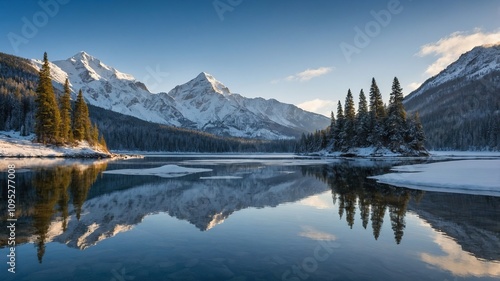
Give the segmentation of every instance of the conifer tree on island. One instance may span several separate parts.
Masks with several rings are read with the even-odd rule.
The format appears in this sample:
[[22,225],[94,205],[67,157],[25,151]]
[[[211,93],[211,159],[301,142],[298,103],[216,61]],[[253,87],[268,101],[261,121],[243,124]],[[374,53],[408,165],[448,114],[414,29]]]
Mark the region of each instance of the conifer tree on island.
[[372,145],[379,147],[383,145],[383,137],[384,131],[383,124],[383,120],[385,117],[385,109],[380,91],[374,77],[372,81],[370,89],[370,133],[369,140]]
[[89,118],[88,108],[83,98],[82,90],[80,90],[76,99],[74,112],[73,117],[73,136],[76,141],[86,140],[90,138],[91,132],[91,126]]
[[370,130],[370,124],[367,100],[365,95],[363,89],[361,89],[359,95],[358,113],[356,117],[356,144],[361,147],[365,147],[368,146],[368,140],[367,140]]
[[61,120],[60,135],[61,139],[69,142],[73,142],[73,133],[71,127],[71,113],[72,109],[71,107],[69,81],[67,78],[64,85],[64,94],[60,96],[59,101]]
[[352,93],[349,88],[344,106],[338,100],[336,120],[332,111],[330,125],[323,130],[303,136],[297,146],[299,152],[317,152],[323,150],[330,152],[342,152],[344,156],[357,155],[359,148],[370,147],[373,155],[389,151],[405,155],[417,155],[424,156],[428,155],[424,145],[425,138],[423,128],[417,112],[414,116],[407,118],[403,103],[403,92],[398,79],[394,77],[388,107],[383,103],[382,96],[374,78],[372,80],[370,91],[370,104],[369,109],[365,94],[362,89],[359,95],[358,112],[356,113]]
[[356,125],[355,121],[356,115],[354,101],[352,93],[350,89],[349,89],[346,97],[345,104],[344,109],[345,107],[345,115],[344,136],[345,142],[346,144],[350,144],[354,141],[355,135],[355,125]]
[[57,144],[60,140],[60,123],[61,121],[60,114],[50,75],[50,68],[47,56],[47,53],[44,53],[43,64],[39,74],[39,83],[36,92],[37,95],[35,100],[37,108],[35,119],[35,128],[36,140],[44,144]]
[[404,141],[404,134],[406,130],[406,112],[403,105],[403,91],[396,76],[393,81],[392,87],[392,91],[390,95],[388,114],[388,117],[386,125],[388,137],[389,145],[390,149],[394,151],[398,150]]

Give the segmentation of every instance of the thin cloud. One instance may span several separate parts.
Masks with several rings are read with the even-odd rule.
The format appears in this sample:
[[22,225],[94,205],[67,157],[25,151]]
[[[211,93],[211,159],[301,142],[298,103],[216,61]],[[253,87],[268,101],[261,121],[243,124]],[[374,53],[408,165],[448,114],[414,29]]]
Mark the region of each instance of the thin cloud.
[[500,41],[500,29],[494,32],[488,33],[483,32],[479,29],[475,29],[472,33],[460,32],[455,32],[446,37],[442,38],[436,42],[427,44],[422,46],[417,54],[418,56],[422,57],[432,55],[436,56],[437,60],[426,69],[425,74],[432,76],[437,74],[444,69],[450,64],[458,59],[460,55],[468,51],[477,46],[481,45],[499,43]]
[[324,115],[328,117],[330,116],[332,110],[335,108],[336,102],[329,100],[314,99],[314,100],[307,101],[296,105],[298,106],[298,107],[304,110]]
[[312,79],[326,74],[330,72],[335,68],[332,67],[320,67],[316,69],[307,69],[294,75],[287,76],[284,80],[287,81],[296,81],[303,82],[308,81]]
[[302,226],[303,231],[298,234],[299,236],[308,238],[313,240],[320,241],[334,241],[337,239],[335,235],[325,232],[320,231],[310,226]]
[[324,199],[319,196],[315,195],[317,196],[311,196],[300,201],[300,204],[307,206],[313,207],[317,209],[328,209],[332,208],[331,199],[330,202],[326,202]]

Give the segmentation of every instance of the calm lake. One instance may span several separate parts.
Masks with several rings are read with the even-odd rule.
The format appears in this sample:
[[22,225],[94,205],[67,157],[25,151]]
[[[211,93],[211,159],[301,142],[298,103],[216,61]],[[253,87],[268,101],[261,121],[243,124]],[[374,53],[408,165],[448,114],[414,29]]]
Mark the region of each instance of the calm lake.
[[[139,159],[108,161],[86,161],[55,159],[2,160],[1,185],[0,280],[107,280],[111,281],[142,280],[498,280],[500,273],[500,197],[470,195],[419,191],[378,184],[365,177],[386,173],[393,165],[419,163],[415,161],[351,159],[340,160],[294,159],[294,155],[227,155],[223,156],[169,155],[157,155]],[[7,164],[15,163],[16,213],[15,275],[9,271],[7,181]],[[167,165],[205,169],[205,171],[188,174],[170,174],[168,178],[156,175],[141,175],[141,171]],[[138,170],[137,175],[123,175],[103,172],[123,169]]]

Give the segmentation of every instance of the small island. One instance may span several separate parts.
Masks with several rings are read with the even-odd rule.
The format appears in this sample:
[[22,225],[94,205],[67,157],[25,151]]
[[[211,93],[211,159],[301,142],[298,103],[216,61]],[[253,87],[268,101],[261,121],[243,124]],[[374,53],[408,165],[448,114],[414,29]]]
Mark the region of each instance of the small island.
[[303,134],[299,142],[297,149],[299,153],[312,154],[326,156],[349,157],[408,156],[430,156],[424,146],[425,136],[418,112],[408,118],[403,103],[403,92],[399,80],[394,77],[388,106],[384,105],[381,93],[374,78],[372,78],[369,96],[369,106],[362,88],[359,94],[358,112],[356,113],[352,92],[349,88],[345,101],[344,109],[340,101],[338,102],[336,118],[332,110],[331,113],[331,124],[326,128],[307,135]]

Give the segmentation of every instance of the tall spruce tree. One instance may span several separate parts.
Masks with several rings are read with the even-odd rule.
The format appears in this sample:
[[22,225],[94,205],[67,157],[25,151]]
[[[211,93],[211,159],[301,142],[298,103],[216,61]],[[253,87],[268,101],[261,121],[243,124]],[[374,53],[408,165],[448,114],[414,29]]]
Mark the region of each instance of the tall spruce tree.
[[406,141],[409,145],[411,149],[418,151],[425,151],[424,145],[425,139],[425,137],[423,127],[420,120],[419,114],[417,111],[408,121],[408,128],[406,136]]
[[331,111],[330,123],[329,130],[331,135],[333,135],[334,130],[336,125],[336,120],[335,115],[333,111]]
[[60,96],[59,101],[61,119],[60,136],[63,141],[71,142],[73,139],[73,133],[71,127],[71,111],[72,111],[71,107],[69,81],[67,78],[64,85],[64,94]]
[[367,138],[370,132],[370,128],[369,127],[370,123],[369,116],[367,100],[365,95],[363,89],[361,89],[359,94],[359,98],[358,111],[356,118],[356,145],[361,147],[365,147],[369,145]]
[[346,97],[344,109],[345,109],[345,122],[343,130],[344,140],[344,145],[347,146],[352,147],[356,145],[353,142],[356,134],[355,129],[356,114],[353,96],[351,90],[349,89]]
[[37,141],[46,144],[55,144],[59,142],[60,138],[60,122],[61,118],[50,76],[50,67],[46,52],[45,52],[41,69],[39,73],[39,82],[36,91],[37,96],[35,101],[37,108],[35,116],[35,132]]
[[344,138],[343,133],[344,129],[345,119],[341,102],[339,101],[338,100],[337,111],[337,117],[336,124],[334,132],[333,147],[334,151],[340,151],[341,149],[344,144]]
[[75,107],[73,117],[73,135],[75,140],[78,141],[85,140],[89,140],[91,135],[91,124],[90,122],[88,108],[83,98],[81,89],[78,94],[77,98],[75,102]]
[[372,81],[370,89],[370,110],[371,114],[375,117],[375,119],[379,120],[383,119],[386,115],[384,103],[383,102],[381,93],[376,82],[375,78],[372,78]]
[[369,140],[370,144],[379,147],[383,146],[384,142],[384,137],[385,133],[384,130],[383,121],[386,115],[385,108],[380,91],[374,77],[372,81],[370,89],[370,131]]
[[406,129],[406,112],[404,108],[403,101],[403,91],[396,76],[393,81],[388,112],[388,117],[385,125],[389,143],[389,147],[392,151],[396,152],[400,152],[400,148],[404,143],[404,138]]

